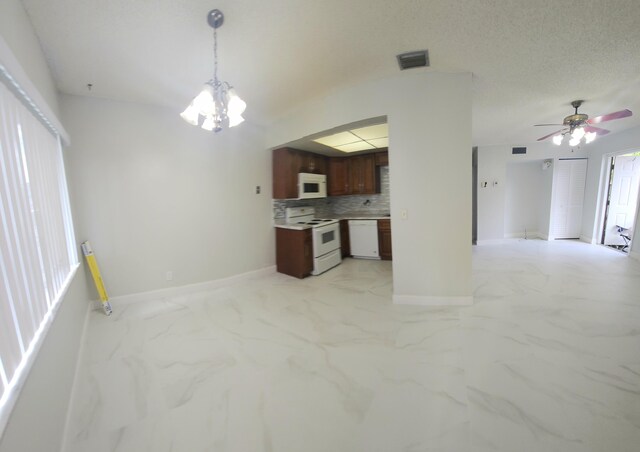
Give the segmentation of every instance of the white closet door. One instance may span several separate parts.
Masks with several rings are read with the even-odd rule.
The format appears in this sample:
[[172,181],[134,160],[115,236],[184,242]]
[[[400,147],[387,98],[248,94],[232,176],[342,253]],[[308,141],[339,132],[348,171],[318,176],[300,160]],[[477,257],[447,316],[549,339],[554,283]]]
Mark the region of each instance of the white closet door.
[[557,239],[571,239],[580,237],[582,222],[582,215],[587,167],[587,159],[574,159],[570,160],[560,160],[556,162],[553,189],[553,206],[550,233],[551,237]]

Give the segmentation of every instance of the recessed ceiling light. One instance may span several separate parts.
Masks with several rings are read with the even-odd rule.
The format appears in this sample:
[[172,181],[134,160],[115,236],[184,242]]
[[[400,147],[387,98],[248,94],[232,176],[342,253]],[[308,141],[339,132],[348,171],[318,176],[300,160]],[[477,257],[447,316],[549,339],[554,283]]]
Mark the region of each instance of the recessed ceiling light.
[[318,143],[331,147],[334,147],[360,141],[358,137],[347,131],[348,132],[342,132],[313,140]]
[[368,141],[372,139],[383,138],[388,137],[388,124],[379,124],[375,125],[356,129],[349,131],[352,133],[362,139]]
[[313,141],[343,152],[354,152],[374,149],[388,147],[388,126],[386,123],[366,127],[362,127],[348,131],[341,132],[327,136],[318,138]]
[[346,153],[355,152],[373,149],[377,149],[374,146],[365,141],[358,141],[360,142],[351,143],[333,147],[338,150]]
[[388,147],[388,136],[383,138],[370,139],[366,141],[376,148],[383,148]]

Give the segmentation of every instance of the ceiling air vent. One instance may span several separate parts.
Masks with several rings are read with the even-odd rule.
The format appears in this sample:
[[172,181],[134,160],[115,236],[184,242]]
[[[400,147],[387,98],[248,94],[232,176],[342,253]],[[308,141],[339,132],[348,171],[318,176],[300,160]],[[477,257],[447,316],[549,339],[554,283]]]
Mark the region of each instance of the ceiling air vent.
[[512,150],[512,154],[526,154],[527,150],[527,148],[525,147],[513,147]]
[[429,59],[428,50],[417,51],[409,52],[397,55],[397,59],[401,70],[419,67],[429,67],[430,65]]

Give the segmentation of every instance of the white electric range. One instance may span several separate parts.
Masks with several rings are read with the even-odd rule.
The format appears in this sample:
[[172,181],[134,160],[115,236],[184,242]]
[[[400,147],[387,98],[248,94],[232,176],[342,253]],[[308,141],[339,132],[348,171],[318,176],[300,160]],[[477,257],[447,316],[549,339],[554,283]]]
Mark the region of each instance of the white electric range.
[[286,223],[292,225],[308,226],[312,228],[313,258],[313,268],[312,275],[318,275],[340,264],[342,259],[341,254],[340,227],[338,219],[323,219],[315,218],[315,209],[312,207],[293,207],[286,209]]

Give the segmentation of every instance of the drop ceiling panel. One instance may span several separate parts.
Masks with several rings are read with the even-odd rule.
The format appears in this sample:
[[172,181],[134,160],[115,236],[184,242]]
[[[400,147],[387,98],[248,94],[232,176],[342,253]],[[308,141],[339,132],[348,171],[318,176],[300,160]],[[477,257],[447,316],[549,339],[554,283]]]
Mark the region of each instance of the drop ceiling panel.
[[388,136],[388,126],[386,123],[350,130],[353,134],[364,140],[368,140],[380,138],[384,138]]
[[348,153],[353,152],[369,150],[375,149],[375,147],[368,143],[363,141],[353,143],[337,146],[334,148],[340,151]]

